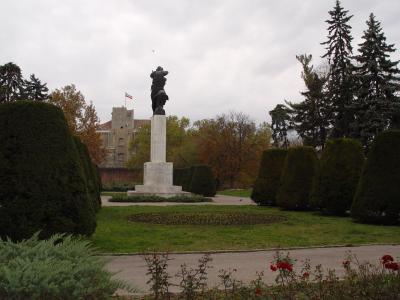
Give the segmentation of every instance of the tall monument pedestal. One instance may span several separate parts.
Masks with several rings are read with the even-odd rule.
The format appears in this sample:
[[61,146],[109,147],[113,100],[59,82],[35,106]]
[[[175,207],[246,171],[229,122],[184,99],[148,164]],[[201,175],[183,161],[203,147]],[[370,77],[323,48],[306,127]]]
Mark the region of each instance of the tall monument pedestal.
[[182,191],[182,186],[173,186],[173,163],[169,162],[166,162],[166,115],[154,115],[151,119],[151,162],[146,162],[144,165],[144,178],[143,185],[135,185],[135,191],[128,191],[128,195],[157,195],[166,197],[183,194],[190,194],[190,193]]

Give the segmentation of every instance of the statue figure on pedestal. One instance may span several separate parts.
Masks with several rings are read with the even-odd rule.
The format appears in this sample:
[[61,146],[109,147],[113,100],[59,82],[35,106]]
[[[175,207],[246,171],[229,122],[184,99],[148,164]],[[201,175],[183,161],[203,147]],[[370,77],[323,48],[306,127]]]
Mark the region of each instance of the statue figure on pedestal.
[[165,83],[166,83],[166,79],[165,77],[168,73],[168,71],[163,70],[163,68],[159,66],[158,66],[156,70],[151,72],[150,77],[153,79],[151,87],[151,97],[152,103],[153,115],[165,115],[165,112],[163,108],[166,102],[169,98],[164,89]]

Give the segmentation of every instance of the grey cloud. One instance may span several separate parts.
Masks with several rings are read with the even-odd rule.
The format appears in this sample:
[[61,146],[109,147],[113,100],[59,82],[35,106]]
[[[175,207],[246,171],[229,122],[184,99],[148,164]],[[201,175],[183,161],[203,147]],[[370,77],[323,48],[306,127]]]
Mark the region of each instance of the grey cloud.
[[[109,119],[112,106],[124,105],[124,91],[134,95],[133,107],[138,118],[148,118],[151,114],[149,93],[151,82],[149,74],[158,64],[170,71],[166,87],[171,100],[166,106],[167,113],[188,116],[193,120],[210,117],[232,110],[243,111],[259,122],[268,120],[267,112],[284,99],[295,101],[301,100],[300,92],[303,88],[300,76],[300,67],[294,56],[303,53],[313,53],[315,66],[320,64],[324,48],[319,44],[325,40],[328,11],[334,6],[334,1],[306,0],[302,1],[284,0],[277,1],[255,0],[175,0],[163,1],[149,0],[87,1],[69,0],[63,1],[41,0],[1,0],[0,5],[2,16],[0,23],[0,64],[13,61],[23,68],[25,76],[33,72],[53,89],[73,82],[95,105],[103,122]],[[354,15],[352,22],[355,49],[365,27],[365,22],[370,12],[374,12],[382,24],[389,42],[400,48],[400,21],[398,17],[400,2],[396,0],[342,0],[343,5]],[[393,58],[400,58],[398,51]]]

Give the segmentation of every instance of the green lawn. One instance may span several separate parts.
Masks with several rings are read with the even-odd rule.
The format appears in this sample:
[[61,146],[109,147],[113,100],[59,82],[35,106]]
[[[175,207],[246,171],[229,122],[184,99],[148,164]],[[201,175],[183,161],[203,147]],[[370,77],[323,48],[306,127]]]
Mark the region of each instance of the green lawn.
[[[324,245],[352,245],[374,243],[400,243],[400,226],[376,226],[355,223],[349,218],[328,217],[309,212],[285,212],[275,208],[252,206],[206,206],[177,206],[161,207],[141,206],[119,207],[103,207],[99,213],[97,230],[91,239],[96,247],[102,252],[125,253],[139,252],[144,250],[173,251],[246,249],[253,249],[277,247],[313,246]],[[251,213],[251,212],[281,215],[287,217],[286,221],[267,225],[245,225],[237,226],[215,225],[157,225],[128,222],[128,217],[133,214],[146,212],[153,213],[166,212],[183,213],[216,212],[235,213],[240,212]]]
[[232,189],[230,190],[218,191],[217,194],[222,195],[232,196],[241,197],[250,197],[252,190],[253,189]]

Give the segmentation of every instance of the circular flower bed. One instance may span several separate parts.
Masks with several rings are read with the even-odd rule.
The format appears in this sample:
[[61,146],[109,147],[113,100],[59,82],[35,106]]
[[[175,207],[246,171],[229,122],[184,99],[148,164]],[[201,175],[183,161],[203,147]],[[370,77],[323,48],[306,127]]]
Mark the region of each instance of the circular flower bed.
[[245,225],[268,224],[284,221],[287,219],[283,216],[257,213],[219,213],[214,213],[144,213],[132,215],[129,217],[129,221],[155,224],[172,225]]

